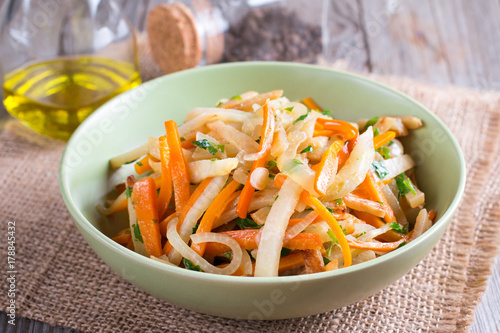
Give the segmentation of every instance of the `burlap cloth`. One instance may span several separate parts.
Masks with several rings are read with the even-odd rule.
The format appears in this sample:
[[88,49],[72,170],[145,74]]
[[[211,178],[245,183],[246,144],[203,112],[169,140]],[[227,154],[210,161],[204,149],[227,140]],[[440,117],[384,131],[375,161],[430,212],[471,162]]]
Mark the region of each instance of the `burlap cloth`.
[[[480,300],[497,253],[500,237],[500,152],[500,92],[481,92],[453,87],[433,87],[405,79],[381,77],[379,80],[415,98],[437,114],[451,129],[460,143],[466,157],[468,180],[464,198],[449,228],[440,242],[422,262],[397,282],[376,294],[355,304],[323,314],[298,319],[274,321],[238,321],[204,315],[173,306],[138,289],[113,272],[95,254],[82,238],[73,223],[60,195],[58,183],[58,165],[64,144],[37,135],[15,122],[11,122],[0,135],[0,214],[2,222],[0,249],[3,274],[6,270],[7,239],[7,221],[16,221],[17,315],[90,332],[98,331],[119,332],[137,331],[258,332],[360,332],[467,331],[471,323],[474,309]],[[7,304],[7,283],[2,275],[0,294],[4,311]]]

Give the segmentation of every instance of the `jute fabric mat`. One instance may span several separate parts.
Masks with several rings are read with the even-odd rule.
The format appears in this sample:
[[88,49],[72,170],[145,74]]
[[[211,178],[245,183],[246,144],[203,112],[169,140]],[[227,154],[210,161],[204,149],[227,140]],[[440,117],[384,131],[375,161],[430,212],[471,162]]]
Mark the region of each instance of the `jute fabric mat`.
[[[475,91],[453,87],[435,87],[400,78],[381,77],[377,79],[413,97],[438,115],[450,128],[458,139],[466,157],[468,179],[464,198],[449,228],[439,243],[423,261],[394,284],[356,304],[323,314],[298,319],[274,321],[237,321],[200,314],[170,305],[151,296],[125,281],[102,262],[81,237],[73,223],[60,195],[58,183],[58,165],[64,145],[33,133],[13,120],[0,135],[0,216],[2,221],[0,251],[2,274],[6,274],[7,236],[7,221],[16,221],[16,315],[90,332],[187,332],[459,332],[468,331],[475,308],[482,296],[498,250],[500,235],[500,119],[500,93]],[[8,303],[6,276],[2,275],[0,290],[2,309],[6,309]]]

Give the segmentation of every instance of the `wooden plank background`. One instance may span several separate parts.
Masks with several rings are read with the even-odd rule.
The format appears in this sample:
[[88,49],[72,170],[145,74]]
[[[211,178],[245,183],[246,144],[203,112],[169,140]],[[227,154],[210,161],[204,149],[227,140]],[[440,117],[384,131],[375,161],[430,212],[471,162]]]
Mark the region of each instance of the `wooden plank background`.
[[[438,85],[455,85],[485,90],[500,90],[500,0],[484,0],[478,1],[460,0],[309,0],[313,5],[323,1],[328,4],[329,42],[325,55],[332,62],[339,60],[345,61],[348,69],[385,75],[394,75],[403,76]],[[477,309],[471,332],[500,332],[500,260],[497,260],[493,275],[490,281],[484,298]],[[141,30],[145,24],[144,13],[155,4],[168,1],[154,0],[116,0],[134,25]]]

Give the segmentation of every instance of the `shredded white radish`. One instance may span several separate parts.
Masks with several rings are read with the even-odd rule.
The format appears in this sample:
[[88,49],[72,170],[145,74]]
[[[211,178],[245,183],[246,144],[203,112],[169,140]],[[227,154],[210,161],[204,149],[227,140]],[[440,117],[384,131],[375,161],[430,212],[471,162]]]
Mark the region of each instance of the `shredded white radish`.
[[228,158],[221,160],[204,160],[194,161],[187,164],[187,167],[190,181],[194,183],[199,183],[205,179],[210,177],[214,177],[218,176],[227,175],[234,169],[238,166],[238,158]]
[[233,179],[240,183],[241,184],[245,184],[251,170],[245,167],[239,167],[234,171],[233,175]]
[[[179,255],[191,261],[196,266],[200,266],[201,270],[205,272],[224,275],[229,275],[235,272],[241,264],[241,249],[238,243],[230,237],[226,235],[220,234],[204,233],[191,236],[193,243],[208,242],[216,242],[221,243],[229,247],[233,253],[233,258],[230,264],[223,268],[218,268],[211,264],[188,246],[180,236],[177,231],[178,217],[169,222],[167,230],[167,237],[170,243]],[[223,236],[218,238],[207,237],[207,234],[219,236]],[[169,256],[170,262],[175,262],[171,260],[170,255]]]
[[111,167],[115,169],[125,164],[135,160],[149,152],[149,143],[145,143],[145,144],[129,151],[125,153],[110,159],[110,163]]
[[97,208],[101,213],[105,215],[109,215],[117,209],[121,204],[121,202],[122,202],[127,199],[126,195],[126,191],[123,191],[111,204],[108,209],[102,206],[103,205],[98,205]]
[[241,265],[239,266],[242,268],[243,272],[243,276],[252,276],[253,274],[253,267],[251,259],[249,253],[245,250],[242,249],[241,253],[242,253]]
[[416,219],[415,225],[411,236],[409,241],[412,241],[421,235],[426,231],[432,226],[432,222],[428,217],[428,213],[426,209],[421,209]]
[[390,230],[392,230],[389,224],[386,224],[381,227],[376,229],[371,230],[359,237],[358,240],[363,241],[371,241],[378,236],[383,234]]
[[217,121],[212,123],[208,123],[207,127],[221,136],[226,140],[231,143],[235,146],[240,150],[244,151],[249,154],[256,153],[259,149],[259,144],[255,141],[249,136],[228,125],[226,125],[221,121]]
[[402,121],[402,122],[407,129],[416,129],[422,126],[422,122],[421,119],[418,118],[413,116],[407,115],[409,116],[399,116],[398,119],[399,117]]
[[268,183],[269,183],[269,173],[268,169],[263,167],[259,167],[254,170],[250,175],[250,184],[255,188],[258,190],[262,190],[266,188]]
[[410,178],[409,180],[412,186],[415,191],[415,194],[411,191],[404,195],[407,201],[411,208],[415,208],[424,205],[425,201],[425,194],[417,188],[413,183]]
[[295,182],[299,184],[312,195],[317,195],[315,188],[315,177],[316,173],[306,164],[308,163],[303,163],[297,158],[295,159],[286,161],[282,166],[282,173],[292,178]]
[[405,215],[399,204],[399,202],[395,195],[393,193],[389,186],[390,185],[384,185],[386,186],[382,187],[382,191],[387,201],[387,202],[393,211],[396,219],[398,223],[408,228],[409,224]]
[[[203,214],[224,186],[228,177],[227,175],[213,178],[198,199],[189,210],[183,221],[179,231],[180,237],[187,243],[194,227]],[[179,264],[182,259],[176,251],[171,251],[169,254],[169,260],[175,264]]]
[[285,233],[286,227],[297,203],[302,190],[301,186],[294,182],[292,179],[288,178],[283,184],[279,192],[278,197],[272,207],[265,224],[262,229],[255,269],[255,276],[277,276],[281,250]]
[[262,225],[264,224],[270,211],[271,207],[269,206],[265,206],[261,208],[253,213],[251,213],[251,216],[252,218],[257,224]]
[[298,235],[300,233],[315,220],[318,215],[317,213],[313,212],[311,212],[304,218],[300,222],[296,224],[292,227],[287,230],[284,237],[284,243]]
[[299,146],[306,138],[306,134],[298,131],[294,132],[288,133],[288,141],[289,143],[287,149],[276,159],[279,170],[282,170],[285,162],[293,160],[297,154],[297,150]]
[[373,132],[370,126],[369,129],[359,136],[358,142],[353,149],[349,157],[343,167],[341,168],[332,184],[327,191],[327,196],[323,199],[330,201],[336,199],[341,198],[356,188],[364,180],[372,162],[375,154],[373,147]]
[[406,154],[405,155],[397,156],[393,158],[377,162],[383,169],[387,174],[382,177],[381,180],[391,179],[400,174],[405,172],[415,166],[415,162],[413,160],[410,155]]
[[159,160],[162,158],[160,156],[159,139],[155,137],[148,137],[149,147],[149,151],[150,155]]
[[165,255],[161,255],[160,257],[156,257],[152,255],[151,254],[150,258],[156,261],[172,266],[176,266],[169,261],[167,256]]
[[276,157],[282,154],[288,147],[289,143],[288,141],[286,132],[281,122],[277,122],[279,123],[276,123],[276,127],[273,139],[272,147],[270,152],[271,156]]

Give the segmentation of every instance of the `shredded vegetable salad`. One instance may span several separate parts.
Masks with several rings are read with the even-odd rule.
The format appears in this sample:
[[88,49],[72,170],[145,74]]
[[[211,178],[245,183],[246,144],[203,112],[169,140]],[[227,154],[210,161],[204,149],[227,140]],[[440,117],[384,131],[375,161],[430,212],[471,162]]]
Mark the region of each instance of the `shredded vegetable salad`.
[[413,240],[432,226],[437,212],[424,209],[425,195],[417,186],[414,170],[415,164],[398,139],[423,125],[421,120],[412,116],[382,116],[353,123],[336,119],[342,114],[320,108],[310,97],[298,102],[287,99],[280,90],[260,94],[252,91],[219,102],[216,107],[196,108],[188,113],[182,126],[178,126],[173,120],[165,121],[165,136],[149,137],[145,144],[110,160],[112,168],[134,168],[124,182],[115,186],[120,195],[98,208],[105,216],[128,210],[129,226],[112,239],[138,253],[166,264],[209,273],[244,276],[271,276],[307,274],[339,269],[370,260],[395,250]]

